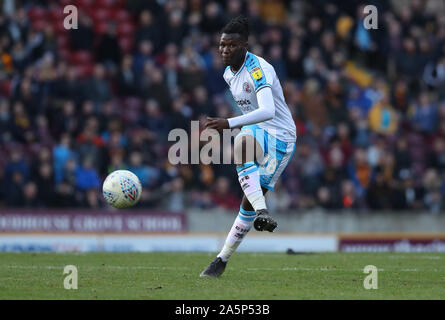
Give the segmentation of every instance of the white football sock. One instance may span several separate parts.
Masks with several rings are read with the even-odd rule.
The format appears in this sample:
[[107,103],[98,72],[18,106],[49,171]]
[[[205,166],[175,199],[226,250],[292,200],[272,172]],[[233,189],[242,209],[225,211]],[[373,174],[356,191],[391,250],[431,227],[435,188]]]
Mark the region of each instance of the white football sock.
[[256,215],[255,211],[247,211],[240,207],[240,211],[227,237],[224,245],[221,251],[217,256],[221,258],[225,263],[236,250],[242,241],[245,236],[251,228]]
[[251,161],[237,167],[237,170],[240,184],[243,191],[255,211],[262,209],[267,209],[265,200],[260,183],[260,177],[258,167],[253,161]]

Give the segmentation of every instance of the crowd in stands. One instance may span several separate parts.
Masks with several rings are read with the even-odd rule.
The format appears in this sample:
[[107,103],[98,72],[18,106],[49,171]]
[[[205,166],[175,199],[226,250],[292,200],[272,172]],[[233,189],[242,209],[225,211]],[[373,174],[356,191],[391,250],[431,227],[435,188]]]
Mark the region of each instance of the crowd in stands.
[[[270,62],[277,72],[297,128],[297,146],[294,156],[273,192],[266,195],[271,211],[294,212],[316,208],[370,212],[381,210],[441,212],[444,208],[445,180],[445,2],[433,0],[344,0],[340,1],[318,0],[265,0],[251,1],[173,0],[167,1],[119,0],[23,1],[4,1],[0,21],[0,208],[106,208],[101,192],[102,180],[114,169],[132,170],[142,181],[143,193],[138,207],[180,211],[189,208],[211,209],[217,207],[237,210],[242,195],[234,165],[172,164],[168,162],[168,132],[179,127],[189,132],[191,120],[199,120],[202,126],[207,116],[231,117],[240,113],[222,76],[224,69],[218,51],[220,30],[232,18],[242,14],[250,18],[251,28],[249,50]],[[78,10],[78,29],[65,29],[63,7],[73,3]],[[367,16],[363,9],[368,3],[378,8],[378,29],[367,29],[363,23]]]

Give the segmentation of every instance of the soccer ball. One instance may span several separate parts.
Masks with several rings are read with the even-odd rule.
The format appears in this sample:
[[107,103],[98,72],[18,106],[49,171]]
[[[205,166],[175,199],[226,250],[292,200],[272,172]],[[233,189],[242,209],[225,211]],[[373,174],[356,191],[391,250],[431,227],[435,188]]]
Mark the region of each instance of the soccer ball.
[[141,195],[142,189],[141,183],[137,176],[133,173],[127,170],[116,170],[108,175],[103,184],[103,195],[106,201],[112,206],[119,209],[133,207],[139,200]]

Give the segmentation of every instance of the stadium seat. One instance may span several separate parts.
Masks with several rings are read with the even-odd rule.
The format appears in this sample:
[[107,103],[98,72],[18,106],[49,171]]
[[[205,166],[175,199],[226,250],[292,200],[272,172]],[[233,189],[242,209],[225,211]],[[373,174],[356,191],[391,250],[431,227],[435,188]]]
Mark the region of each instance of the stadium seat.
[[64,60],[68,60],[70,55],[71,50],[67,48],[63,48],[59,47],[58,52],[59,56]]
[[47,17],[47,12],[45,9],[38,7],[33,7],[28,11],[28,15],[29,17],[33,22],[39,20],[45,20]]
[[135,27],[130,23],[121,23],[117,25],[117,33],[119,37],[129,36],[133,35],[135,31]]
[[116,3],[115,7],[122,8],[126,8],[126,1],[128,0],[115,0],[116,2]]
[[61,21],[53,21],[52,24],[54,31],[59,35],[67,34],[68,30],[64,27],[63,22],[63,20],[59,20]]
[[59,49],[62,48],[68,48],[70,44],[70,39],[68,35],[66,34],[59,34],[57,37],[57,41]]
[[105,32],[107,28],[107,23],[109,22],[101,22],[99,23],[95,23],[94,25],[94,29],[96,33],[100,35],[104,33],[105,33]]
[[81,8],[86,8],[94,6],[95,2],[95,0],[74,0],[74,5]]
[[11,80],[4,80],[0,82],[0,93],[5,96],[9,96],[11,93],[12,84],[11,86]]
[[63,21],[65,15],[63,12],[63,7],[58,6],[54,6],[48,11],[48,15],[50,19],[54,22],[59,21]]
[[64,7],[68,5],[73,5],[73,0],[59,0],[59,3],[61,7]]
[[115,9],[111,10],[111,17],[119,23],[121,23],[128,22],[126,23],[132,22],[133,18],[131,14],[127,11],[124,9]]
[[110,11],[106,9],[100,8],[95,8],[95,9],[90,11],[91,16],[93,20],[95,23],[102,22],[108,22],[111,17]]
[[42,31],[47,24],[47,21],[44,19],[33,20],[32,25],[33,29],[38,31]]
[[116,0],[97,0],[95,5],[98,7],[103,8],[109,8],[116,7],[118,5],[118,1]]
[[132,50],[134,45],[134,41],[133,37],[132,37],[126,36],[128,37],[121,37],[119,40],[119,44],[121,48],[124,53],[130,53]]
[[85,50],[81,50],[73,52],[72,52],[70,56],[70,63],[74,65],[83,64],[87,64],[92,62],[93,60],[93,58],[90,52]]
[[94,65],[91,63],[86,63],[88,64],[75,65],[74,68],[75,68],[77,73],[80,78],[85,78],[91,75],[94,69]]

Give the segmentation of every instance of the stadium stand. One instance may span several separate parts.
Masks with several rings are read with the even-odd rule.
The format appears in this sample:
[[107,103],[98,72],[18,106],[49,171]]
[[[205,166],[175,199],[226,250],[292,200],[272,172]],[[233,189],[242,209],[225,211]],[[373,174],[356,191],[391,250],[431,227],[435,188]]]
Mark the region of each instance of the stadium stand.
[[[75,207],[96,208],[105,207],[100,188],[102,179],[113,170],[126,168],[136,173],[143,184],[144,192],[138,206],[144,208],[164,207],[176,212],[188,208],[238,207],[241,193],[233,165],[172,165],[168,163],[168,132],[175,128],[189,129],[191,120],[202,120],[204,116],[232,116],[238,112],[222,77],[223,70],[218,51],[219,31],[230,18],[244,13],[251,21],[250,50],[273,64],[279,76],[298,130],[297,151],[275,191],[267,198],[273,210],[289,212],[318,207],[328,210],[349,209],[370,212],[384,209],[440,212],[444,209],[445,176],[445,9],[442,1],[428,0],[392,1],[380,0],[366,1],[379,9],[379,29],[363,29],[363,1],[286,1],[274,0],[225,2],[197,0],[152,1],[124,0],[30,1],[18,1],[13,11],[2,11],[0,19],[0,207]],[[63,26],[63,6],[75,4],[79,11],[78,30],[66,30]]]

